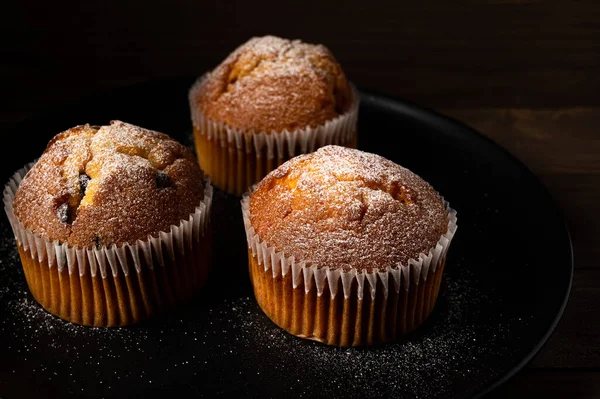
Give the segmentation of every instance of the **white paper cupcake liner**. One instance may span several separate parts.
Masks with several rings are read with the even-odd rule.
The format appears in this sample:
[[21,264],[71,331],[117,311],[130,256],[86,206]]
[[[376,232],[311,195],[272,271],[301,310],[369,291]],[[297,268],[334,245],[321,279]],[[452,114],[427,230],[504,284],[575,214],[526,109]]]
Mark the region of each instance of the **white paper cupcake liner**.
[[315,128],[308,127],[292,131],[284,130],[280,132],[263,132],[249,131],[233,128],[223,123],[212,120],[201,111],[196,103],[197,92],[203,80],[209,75],[205,74],[196,81],[189,91],[189,101],[192,121],[195,129],[211,141],[216,141],[223,147],[233,147],[240,151],[244,151],[248,154],[254,152],[258,155],[262,154],[264,147],[268,159],[278,158],[287,159],[302,153],[309,153],[325,145],[334,144],[348,146],[356,142],[359,103],[359,94],[355,87],[351,84],[352,98],[352,103],[349,110],[324,124]]
[[168,262],[175,260],[175,253],[183,254],[191,253],[193,244],[206,234],[209,224],[210,212],[212,201],[213,189],[208,179],[205,184],[204,198],[187,219],[183,220],[177,225],[172,225],[168,232],[161,231],[156,237],[148,236],[147,240],[138,240],[132,244],[127,243],[119,246],[115,244],[109,247],[93,248],[81,248],[70,246],[57,240],[53,241],[38,235],[26,228],[14,214],[13,203],[17,189],[22,180],[35,163],[31,163],[16,172],[6,185],[3,193],[5,210],[17,242],[32,259],[37,260],[40,264],[46,260],[49,268],[57,267],[60,274],[66,268],[69,274],[78,273],[80,277],[88,273],[94,278],[99,273],[104,280],[110,272],[115,278],[121,271],[126,277],[134,270],[141,274],[143,265],[151,269],[157,264],[162,267]]
[[[397,293],[402,285],[407,291],[411,284],[419,285],[419,283],[426,281],[429,275],[434,273],[445,258],[452,239],[457,229],[457,212],[449,206],[448,202],[444,201],[448,215],[448,227],[446,233],[442,235],[434,247],[428,253],[421,253],[418,257],[411,259],[405,264],[399,264],[383,268],[369,273],[365,270],[358,271],[354,269],[345,272],[342,268],[332,269],[326,266],[308,265],[303,261],[296,261],[294,256],[288,257],[271,247],[263,239],[262,241],[251,225],[249,208],[252,189],[243,196],[241,204],[248,246],[252,254],[263,267],[265,272],[271,270],[274,279],[279,275],[285,277],[288,273],[292,273],[292,285],[295,290],[302,282],[306,294],[316,287],[319,298],[323,293],[327,285],[332,299],[337,295],[340,279],[345,299],[349,299],[353,284],[356,280],[358,300],[362,300],[365,291],[370,291],[372,301],[376,297],[378,279],[384,291],[384,297],[387,298],[390,289]],[[388,281],[394,281],[391,288]]]

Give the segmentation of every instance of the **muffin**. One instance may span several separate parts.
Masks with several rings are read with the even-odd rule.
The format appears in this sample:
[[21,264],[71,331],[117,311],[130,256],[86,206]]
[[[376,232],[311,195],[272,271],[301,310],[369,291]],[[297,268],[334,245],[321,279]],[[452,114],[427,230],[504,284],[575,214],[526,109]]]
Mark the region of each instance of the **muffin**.
[[212,71],[199,78],[189,91],[189,101],[193,125],[195,146],[200,165],[210,175],[214,186],[232,194],[240,195],[269,172],[290,158],[301,153],[307,153],[327,144],[356,147],[359,95],[346,77],[340,65],[326,47],[272,36],[254,37],[239,47]]
[[4,189],[5,209],[14,233],[26,280],[33,297],[49,312],[73,323],[101,327],[123,326],[151,317],[170,307],[188,300],[197,292],[207,277],[210,261],[209,215],[212,196],[212,188],[191,151],[165,134],[113,120],[109,126],[77,126],[55,136],[49,143],[39,159],[16,173]]
[[393,340],[419,326],[433,310],[438,294],[448,248],[456,229],[456,213],[429,184],[412,172],[380,156],[340,146],[325,146],[315,152],[295,157],[274,170],[242,197],[242,208],[249,249],[249,270],[256,300],[267,316],[283,329],[294,335],[338,346],[366,346]]

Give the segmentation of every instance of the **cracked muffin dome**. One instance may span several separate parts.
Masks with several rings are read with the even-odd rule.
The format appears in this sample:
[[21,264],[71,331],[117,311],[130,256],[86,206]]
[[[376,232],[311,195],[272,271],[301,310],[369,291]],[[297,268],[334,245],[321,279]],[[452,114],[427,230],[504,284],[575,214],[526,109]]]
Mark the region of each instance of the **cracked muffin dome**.
[[352,89],[340,65],[329,50],[325,46],[304,43],[299,40],[288,40],[273,36],[254,37],[239,47],[211,72],[204,76],[193,91],[192,106],[197,106],[210,118],[234,128],[257,132],[279,132],[285,129],[291,131],[309,126],[316,127],[348,111],[352,102]]
[[258,237],[276,250],[307,264],[347,271],[351,269],[371,271],[401,264],[406,265],[409,259],[428,252],[448,230],[448,214],[442,198],[430,185],[414,173],[378,155],[338,146],[325,146],[313,153],[295,157],[270,173],[257,185],[250,198],[250,222]]
[[112,121],[110,125],[100,127],[87,125],[77,126],[59,134],[52,139],[39,159],[20,184],[14,199],[14,213],[27,229],[41,236],[83,248],[109,246],[113,244],[133,243],[139,239],[144,240],[150,235],[154,236],[189,217],[204,197],[203,173],[194,156],[188,149],[165,134],[149,130],[119,121]]

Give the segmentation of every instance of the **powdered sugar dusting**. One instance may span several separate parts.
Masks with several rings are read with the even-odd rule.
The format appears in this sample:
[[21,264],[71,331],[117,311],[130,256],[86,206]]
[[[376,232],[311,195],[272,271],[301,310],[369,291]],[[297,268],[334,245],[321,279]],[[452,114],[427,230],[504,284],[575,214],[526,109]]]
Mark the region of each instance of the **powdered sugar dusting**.
[[[53,317],[29,296],[8,223],[2,220],[0,229],[0,368],[6,378],[0,378],[0,391],[9,396],[45,397],[40,388],[49,389],[58,397],[110,397],[153,396],[171,393],[174,384],[189,395],[278,397],[289,395],[296,397],[453,397],[458,392],[465,395],[476,392],[500,375],[529,349],[528,343],[520,342],[532,319],[518,316],[508,307],[499,305],[504,294],[484,287],[465,260],[454,258],[448,266],[436,306],[430,318],[412,334],[393,343],[364,348],[337,348],[292,336],[278,327],[266,317],[242,283],[235,290],[223,288],[223,280],[213,280],[211,292],[150,322],[123,328],[95,328],[78,326]],[[242,261],[242,256],[236,256],[235,266]],[[233,296],[222,295],[226,291],[237,294]],[[232,269],[220,273],[228,276]],[[231,208],[238,207],[234,199]],[[234,247],[244,248],[241,242]]]
[[97,127],[85,125],[69,129],[54,138],[31,171],[26,176],[19,187],[14,203],[15,215],[30,229],[42,236],[83,247],[133,242],[163,230],[189,216],[203,197],[203,175],[194,156],[186,147],[163,134],[119,121],[112,121],[110,126]]
[[291,131],[309,126],[316,127],[349,110],[352,100],[351,88],[339,64],[328,49],[322,45],[304,43],[299,40],[289,40],[273,36],[252,38],[232,52],[224,61],[211,72],[203,76],[190,91],[191,108],[199,107],[213,120],[227,124],[231,127],[251,131],[280,132],[285,129]]
[[306,43],[299,40],[289,40],[273,36],[265,36],[252,38],[232,52],[223,63],[236,62],[240,64],[240,70],[236,78],[242,78],[248,74],[268,74],[272,76],[285,75],[293,75],[298,76],[309,75],[316,72],[325,78],[332,68],[328,65],[318,62],[319,59],[333,57],[325,46]]
[[423,252],[427,253],[447,230],[448,224],[447,213],[441,198],[429,184],[410,171],[380,156],[338,146],[326,146],[311,154],[302,155],[287,162],[270,174],[258,184],[251,197],[250,214],[251,223],[260,238],[286,255],[322,267],[353,269],[382,269],[390,266],[403,265]]
[[[463,270],[461,277],[445,278],[441,297],[434,313],[426,323],[409,336],[396,342],[372,347],[346,348],[333,347],[295,337],[274,325],[257,307],[251,298],[242,298],[231,301],[225,306],[211,312],[211,317],[231,324],[239,332],[230,338],[237,346],[249,349],[232,353],[232,358],[239,356],[238,361],[255,364],[243,378],[247,380],[267,378],[271,381],[286,381],[279,384],[275,382],[269,383],[270,394],[284,395],[286,387],[294,397],[337,397],[343,392],[343,397],[452,397],[451,392],[475,392],[498,371],[483,359],[506,356],[512,351],[505,345],[508,332],[506,320],[500,318],[489,324],[484,331],[480,327],[484,309],[491,301],[487,294],[474,287],[473,275]],[[525,324],[525,319],[511,322]],[[227,387],[222,387],[221,393],[227,393]]]

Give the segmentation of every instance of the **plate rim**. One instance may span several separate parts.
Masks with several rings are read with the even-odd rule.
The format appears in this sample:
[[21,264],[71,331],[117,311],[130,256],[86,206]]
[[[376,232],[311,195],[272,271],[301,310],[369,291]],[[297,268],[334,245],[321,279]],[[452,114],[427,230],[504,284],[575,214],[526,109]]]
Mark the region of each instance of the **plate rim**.
[[375,91],[358,89],[362,97],[367,96],[370,102],[383,104],[388,108],[395,108],[396,112],[413,117],[419,120],[432,119],[441,124],[450,125],[459,130],[464,130],[495,148],[512,161],[521,170],[537,183],[555,213],[556,219],[560,222],[561,232],[566,238],[565,243],[569,258],[568,272],[569,276],[564,295],[554,317],[547,330],[542,336],[538,342],[519,362],[505,373],[488,384],[481,390],[473,394],[472,398],[477,399],[485,396],[510,380],[515,376],[544,348],[555,331],[562,318],[571,294],[575,265],[573,245],[572,238],[566,220],[562,211],[548,189],[528,166],[504,147],[468,124],[450,116],[444,114],[440,111],[424,106],[403,98],[380,93]]

